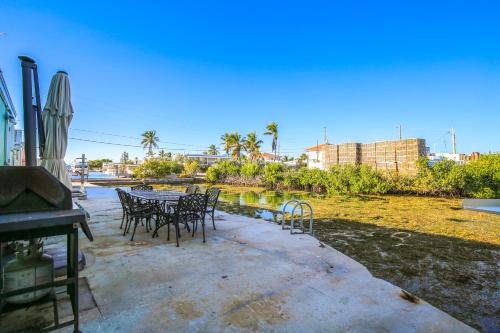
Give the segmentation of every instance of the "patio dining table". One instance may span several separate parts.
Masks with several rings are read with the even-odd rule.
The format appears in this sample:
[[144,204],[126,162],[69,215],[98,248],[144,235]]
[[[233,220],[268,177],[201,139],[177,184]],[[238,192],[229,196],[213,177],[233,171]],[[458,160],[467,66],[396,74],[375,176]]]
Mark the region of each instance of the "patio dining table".
[[[187,195],[186,193],[174,191],[158,191],[136,190],[132,190],[127,192],[132,196],[140,200],[145,200],[158,205],[161,210],[165,212],[175,209],[180,198]],[[154,231],[152,236],[154,237],[158,235],[158,229],[165,224],[157,223]],[[189,227],[186,223],[185,227],[189,230]],[[180,235],[178,232],[178,238]]]
[[178,202],[179,198],[186,195],[186,193],[174,191],[153,191],[137,190],[133,190],[129,192],[130,195],[139,199],[145,200],[149,201],[164,202],[169,205],[174,205]]

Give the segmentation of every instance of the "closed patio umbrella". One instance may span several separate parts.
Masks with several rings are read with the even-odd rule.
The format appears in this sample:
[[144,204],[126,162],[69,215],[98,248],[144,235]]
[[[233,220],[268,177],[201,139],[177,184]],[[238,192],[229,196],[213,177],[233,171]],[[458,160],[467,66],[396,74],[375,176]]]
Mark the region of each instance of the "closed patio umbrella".
[[69,79],[67,73],[59,71],[52,78],[45,106],[42,113],[42,117],[45,135],[45,146],[42,158],[42,165],[54,175],[65,185],[72,190],[71,180],[64,161],[68,140],[68,130],[74,113],[71,101],[71,97]]

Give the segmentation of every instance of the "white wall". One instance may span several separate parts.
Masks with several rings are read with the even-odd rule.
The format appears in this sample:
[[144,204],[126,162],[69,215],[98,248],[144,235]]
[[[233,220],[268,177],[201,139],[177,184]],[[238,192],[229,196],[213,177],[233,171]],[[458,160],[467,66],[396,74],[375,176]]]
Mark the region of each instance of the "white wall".
[[311,151],[307,152],[308,159],[307,160],[307,167],[310,169],[315,168],[324,169],[324,160],[325,156],[324,155],[324,151],[320,150],[321,151]]

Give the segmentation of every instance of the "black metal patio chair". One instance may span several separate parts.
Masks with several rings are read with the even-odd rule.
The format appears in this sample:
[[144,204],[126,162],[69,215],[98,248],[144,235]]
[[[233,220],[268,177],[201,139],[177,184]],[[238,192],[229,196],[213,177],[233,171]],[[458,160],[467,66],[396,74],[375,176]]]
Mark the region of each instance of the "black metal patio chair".
[[208,195],[199,193],[195,193],[182,198],[184,203],[184,207],[186,211],[185,216],[187,218],[186,222],[192,222],[192,238],[197,230],[198,222],[201,222],[202,227],[203,241],[205,244],[205,218],[207,207],[208,199]]
[[206,190],[206,194],[208,197],[207,207],[205,213],[206,214],[208,214],[211,218],[213,226],[213,229],[216,230],[215,224],[214,221],[214,216],[216,205],[217,204],[220,192],[221,192],[219,188],[210,188]]
[[158,236],[158,229],[166,225],[167,227],[167,240],[170,241],[170,224],[174,225],[176,237],[176,246],[179,247],[180,229],[178,225],[192,223],[192,237],[194,237],[195,228],[197,230],[198,221],[200,221],[202,225],[203,235],[203,242],[206,242],[204,224],[205,226],[205,213],[208,197],[207,195],[197,193],[195,194],[190,194],[179,198],[177,205],[173,206],[167,204],[158,215],[159,217],[156,222],[156,227],[153,236]]
[[128,222],[128,212],[126,208],[126,202],[125,191],[119,188],[115,188],[116,191],[122,208],[122,221],[120,227],[122,230],[125,219],[127,219],[127,224]]
[[199,190],[199,186],[190,184],[190,185],[187,186],[185,192],[187,194],[194,194],[198,192]]
[[147,220],[145,221],[147,233],[151,227],[151,218],[156,214],[156,210],[154,205],[148,203],[144,203],[138,200],[135,200],[133,196],[126,192],[124,192],[125,200],[126,204],[125,205],[127,212],[128,219],[124,229],[124,236],[128,233],[133,222],[134,226],[133,232],[131,238],[132,242],[135,235],[137,226],[143,219]]
[[132,186],[131,185],[131,190],[134,191],[153,191],[153,187],[150,185],[142,184],[138,184],[140,185]]

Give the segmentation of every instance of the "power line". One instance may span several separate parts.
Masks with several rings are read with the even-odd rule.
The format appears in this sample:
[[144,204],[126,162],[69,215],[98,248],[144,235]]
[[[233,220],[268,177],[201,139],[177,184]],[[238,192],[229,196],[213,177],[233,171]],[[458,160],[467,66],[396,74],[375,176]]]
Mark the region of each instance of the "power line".
[[[88,142],[95,143],[111,145],[118,146],[130,147],[139,148],[144,148],[143,146],[137,145],[125,144],[109,142],[93,140],[78,138],[71,137],[68,139],[72,140]],[[188,149],[180,148],[174,148],[156,147],[152,147],[152,149],[174,150],[181,151],[187,151]],[[199,149],[189,149],[190,151],[203,151],[205,150]]]
[[[139,148],[143,149],[145,147],[138,145],[126,144],[109,142],[86,139],[81,138],[69,137],[70,140],[80,141],[93,143],[110,145],[117,146]],[[186,152],[187,151],[199,152],[206,151],[203,149],[192,149],[176,148],[154,147],[151,149],[165,150],[182,151]],[[286,152],[281,152],[284,153],[294,153],[291,151],[284,151]]]
[[[76,128],[71,128],[71,130],[76,131],[97,134],[116,137],[137,140],[141,140],[142,138],[111,133],[84,129]],[[176,148],[154,148],[156,149],[175,150],[180,151],[184,151],[188,150],[193,151],[204,151],[207,149],[203,146],[195,145],[179,143],[157,140],[161,143],[171,144],[189,147],[200,148],[204,149],[198,149]],[[120,146],[143,148],[143,146],[137,145],[126,144],[116,143],[101,141],[87,139],[77,138],[72,138],[70,139],[81,141],[106,144]],[[291,154],[303,151],[300,149],[287,149],[282,151],[282,153],[286,153]],[[219,144],[219,148],[221,147]]]
[[[98,134],[103,135],[118,137],[132,139],[136,140],[140,140],[143,138],[122,135],[104,132],[90,130],[82,129],[71,128],[71,130],[83,132]],[[169,144],[184,146],[191,147],[201,148],[205,148],[206,150],[206,147],[197,145],[186,144],[167,141],[158,140],[158,142]]]

